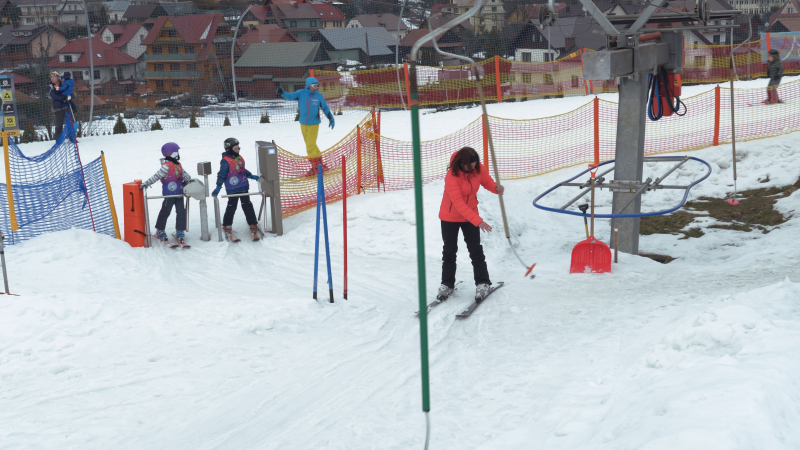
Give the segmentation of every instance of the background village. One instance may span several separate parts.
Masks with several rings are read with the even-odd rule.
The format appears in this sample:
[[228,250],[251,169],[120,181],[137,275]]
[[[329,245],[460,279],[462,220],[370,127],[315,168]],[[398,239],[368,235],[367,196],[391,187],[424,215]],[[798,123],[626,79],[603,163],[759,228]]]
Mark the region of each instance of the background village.
[[[303,87],[304,78],[313,73],[322,83],[321,90],[337,114],[374,107],[386,110],[405,108],[408,52],[427,30],[467,10],[469,2],[437,3],[432,0],[404,3],[400,0],[334,2],[273,0],[251,6],[241,1],[155,2],[122,0],[85,3],[81,0],[3,0],[0,4],[0,69],[13,74],[23,142],[55,139],[47,76],[51,71],[70,72],[76,83],[77,116],[84,134],[105,134],[173,128],[296,120],[296,106],[275,95],[276,85],[290,92]],[[438,45],[446,51],[479,59],[494,101],[517,101],[615,91],[615,82],[589,83],[581,78],[582,54],[606,47],[596,24],[577,1],[557,2],[558,26],[541,31],[540,18],[542,0],[489,1],[481,13],[437,38]],[[685,32],[683,84],[726,81],[730,76],[729,56],[736,45],[735,75],[743,80],[765,76],[761,33],[800,32],[800,0],[711,0],[712,10],[741,9],[748,14],[737,20],[738,27]],[[422,105],[444,109],[473,104],[475,95],[465,95],[474,81],[467,69],[436,54],[430,42],[422,50],[420,76]],[[645,8],[640,0],[600,0],[596,4],[609,15],[632,15]],[[663,9],[675,12],[694,12],[694,1],[670,1]],[[787,74],[800,72],[800,42],[796,42],[798,56],[784,61]],[[87,36],[92,31],[92,68]],[[668,27],[688,24],[663,24]]]

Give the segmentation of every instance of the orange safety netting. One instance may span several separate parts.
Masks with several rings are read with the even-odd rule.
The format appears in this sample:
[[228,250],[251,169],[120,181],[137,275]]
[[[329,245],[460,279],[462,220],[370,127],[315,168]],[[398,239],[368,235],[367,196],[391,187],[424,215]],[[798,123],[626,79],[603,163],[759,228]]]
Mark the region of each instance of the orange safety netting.
[[[603,160],[613,159],[616,139],[617,103],[595,99],[575,110],[556,116],[526,120],[512,120],[490,116],[489,120],[500,174],[502,180],[526,178],[592,161],[596,145]],[[346,136],[337,144],[323,153],[323,161],[328,168],[325,175],[326,197],[329,202],[342,199],[342,156],[346,161],[347,196],[369,191],[373,192],[413,188],[412,143],[380,136],[380,113],[373,110]],[[731,142],[731,93],[729,89],[717,87],[704,93],[684,99],[687,113],[683,116],[674,115],[655,122],[647,120],[645,154],[651,154],[690,151]],[[735,89],[736,139],[742,141],[780,135],[800,130],[800,80],[778,86],[778,94],[783,104],[765,104],[767,89]],[[483,155],[482,161],[488,161],[488,144],[480,117],[453,134],[422,143],[423,183],[444,178],[451,153],[465,146],[471,146]],[[304,177],[310,168],[308,158],[295,155],[280,148],[280,167],[283,216],[289,216],[316,206],[316,177]]]
[[[497,56],[477,63],[486,99],[493,102],[513,99],[546,98],[585,95],[617,91],[616,81],[592,81],[583,79],[583,55],[591,50],[579,50],[555,61],[538,63],[514,61]],[[321,92],[337,110],[347,110],[371,108],[396,109],[408,107],[408,64],[378,69],[354,71],[315,71],[314,75],[322,81]],[[420,105],[430,107],[475,103],[479,101],[476,85],[470,65],[437,67],[417,66]],[[729,45],[698,45],[686,44],[684,48],[684,65],[681,77],[684,84],[716,83],[731,80],[730,56],[733,48]],[[734,77],[740,79],[752,79],[766,76],[766,64],[762,62],[762,41],[754,41],[745,44],[734,51]],[[800,61],[784,62],[785,74],[800,74]]]

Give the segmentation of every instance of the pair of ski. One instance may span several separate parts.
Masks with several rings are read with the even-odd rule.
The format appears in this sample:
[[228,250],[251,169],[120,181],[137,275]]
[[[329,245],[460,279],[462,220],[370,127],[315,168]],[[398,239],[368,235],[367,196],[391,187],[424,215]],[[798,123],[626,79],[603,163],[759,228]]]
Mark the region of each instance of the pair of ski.
[[[232,243],[237,243],[241,242],[241,239],[234,235],[232,231],[225,231],[225,235],[227,240]],[[262,233],[259,227],[257,234],[251,234],[252,240],[253,242],[257,242],[261,240]]]
[[181,248],[184,249],[189,249],[192,247],[186,243],[184,238],[178,238],[175,234],[171,235],[178,241],[176,242],[172,242],[168,240],[164,240],[160,238],[155,235],[152,235],[152,238],[162,243],[171,249]]
[[[468,318],[478,307],[481,304],[494,292],[504,286],[504,282],[500,282],[493,286],[492,286],[485,296],[481,299],[477,298],[463,311],[455,316],[460,319]],[[430,313],[432,309],[449,299],[452,294],[460,283],[459,281],[449,295],[443,298],[437,297],[436,300],[427,305],[426,312]],[[419,310],[415,313],[419,316]]]

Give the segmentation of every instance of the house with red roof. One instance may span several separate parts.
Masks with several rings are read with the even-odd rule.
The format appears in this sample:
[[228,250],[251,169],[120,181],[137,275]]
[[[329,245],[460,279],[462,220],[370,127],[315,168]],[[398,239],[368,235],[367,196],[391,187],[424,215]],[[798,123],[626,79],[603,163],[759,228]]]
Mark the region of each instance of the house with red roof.
[[336,7],[329,3],[317,4],[315,3],[310,6],[319,14],[319,19],[321,23],[321,29],[345,28],[346,16]]
[[147,28],[141,24],[130,24],[125,23],[117,25],[105,25],[97,34],[103,42],[112,46],[137,59],[146,51],[146,47],[143,43],[148,33]]
[[223,91],[223,85],[229,85],[223,77],[230,77],[231,56],[230,52],[233,39],[231,26],[221,14],[201,14],[199,15],[169,16],[159,17],[143,42],[148,50],[141,56],[147,65],[145,77],[149,88],[155,92],[164,93],[203,92],[216,92]]
[[[59,72],[71,72],[74,80],[95,84],[103,84],[113,80],[125,80],[135,78],[138,60],[96,38],[92,40],[92,48],[90,53],[88,38],[74,40],[59,50],[56,57],[49,62],[48,67]],[[94,72],[90,74],[90,59],[93,64]]]
[[255,43],[269,43],[292,42],[300,42],[296,37],[289,32],[289,30],[283,29],[274,24],[261,24],[253,27],[249,30],[244,35],[237,39],[237,43],[243,53],[245,52],[250,44]]

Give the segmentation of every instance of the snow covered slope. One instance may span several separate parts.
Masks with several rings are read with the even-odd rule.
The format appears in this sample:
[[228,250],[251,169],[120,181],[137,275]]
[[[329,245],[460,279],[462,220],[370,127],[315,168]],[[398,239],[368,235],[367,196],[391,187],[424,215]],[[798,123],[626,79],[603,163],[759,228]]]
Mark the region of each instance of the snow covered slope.
[[[77,229],[43,236],[5,250],[12,291],[21,296],[0,298],[0,449],[420,449],[425,435],[420,392],[413,192],[360,195],[348,199],[349,301],[342,300],[342,203],[328,205],[336,303],[312,302],[314,210],[286,219],[286,235],[235,245],[200,241],[195,207],[191,224],[191,250],[143,249]],[[798,448],[800,410],[800,276],[800,192],[779,200],[775,207],[793,218],[767,234],[708,229],[702,238],[681,240],[671,235],[642,236],[642,250],[679,258],[667,265],[624,253],[610,275],[568,274],[571,247],[584,237],[582,220],[535,210],[530,203],[537,194],[581,169],[574,168],[507,184],[506,202],[514,241],[523,259],[537,264],[535,281],[522,278],[524,269],[508,250],[496,196],[479,192],[483,217],[498,230],[482,237],[492,279],[508,283],[466,321],[454,320],[472,297],[471,267],[464,249],[459,254],[461,289],[430,315],[432,449],[683,449]],[[244,142],[267,138],[299,150],[296,124],[265,125],[146,133],[80,139],[84,161],[105,150],[119,206],[122,182],[149,176],[157,169],[158,147],[169,139],[180,143],[187,168],[202,160],[218,162],[222,139],[234,135]],[[739,189],[788,185],[800,177],[800,133],[739,144]],[[426,262],[431,300],[439,281],[441,243],[437,215],[443,184],[437,181],[425,187]],[[731,190],[730,145],[691,153],[712,163],[715,172],[691,194],[721,196]],[[574,108],[575,98],[492,106],[491,114],[508,117]],[[476,109],[437,114],[437,123],[456,124],[427,129],[425,139],[456,130]],[[382,128],[391,137],[408,139],[407,113],[385,113]],[[320,144],[330,145],[359,119],[356,115],[337,118],[337,130],[321,132]],[[659,209],[676,203],[675,192],[646,195],[644,209]],[[669,179],[681,183],[702,173],[698,164],[681,169]],[[548,200],[557,205],[574,193],[565,190]],[[598,237],[608,237],[608,223],[598,220]],[[610,196],[599,194],[599,207],[609,207]],[[243,233],[245,224],[240,212],[234,228]],[[245,146],[245,159],[254,160],[253,146]],[[663,164],[646,170],[663,172]]]

